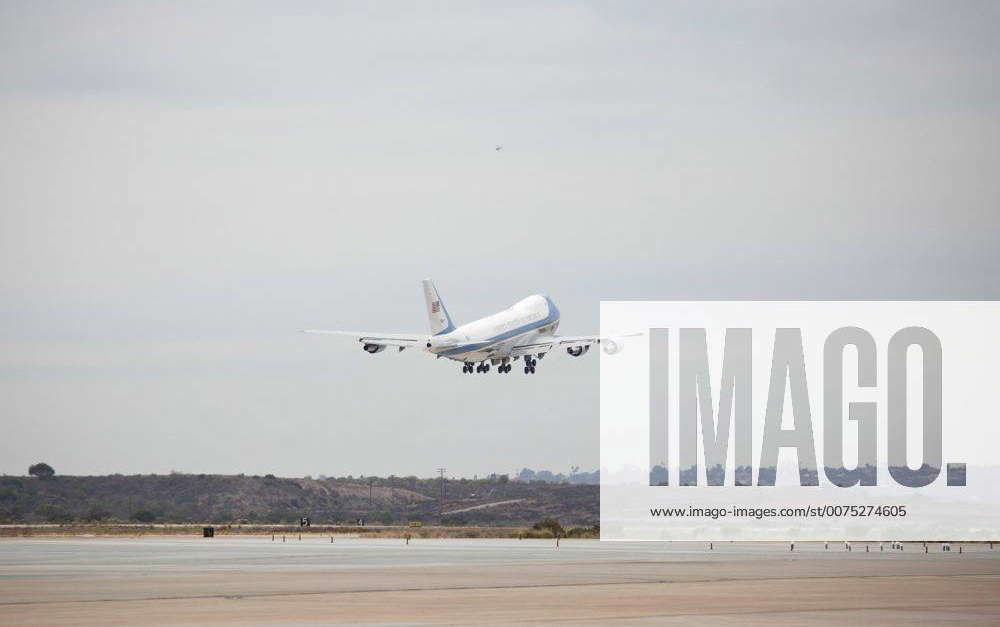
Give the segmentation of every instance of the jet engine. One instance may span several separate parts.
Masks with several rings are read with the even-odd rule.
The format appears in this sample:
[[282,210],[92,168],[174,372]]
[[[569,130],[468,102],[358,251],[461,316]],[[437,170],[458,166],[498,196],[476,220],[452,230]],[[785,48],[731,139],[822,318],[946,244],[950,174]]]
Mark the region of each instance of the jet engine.
[[589,351],[590,345],[583,345],[581,346],[568,347],[566,350],[568,354],[574,357],[578,357],[581,356]]
[[369,343],[365,343],[362,348],[367,352],[373,354],[381,352],[386,349],[386,345],[375,344]]
[[621,345],[617,342],[611,339],[605,339],[601,341],[603,351],[607,354],[612,355],[618,353],[621,349]]

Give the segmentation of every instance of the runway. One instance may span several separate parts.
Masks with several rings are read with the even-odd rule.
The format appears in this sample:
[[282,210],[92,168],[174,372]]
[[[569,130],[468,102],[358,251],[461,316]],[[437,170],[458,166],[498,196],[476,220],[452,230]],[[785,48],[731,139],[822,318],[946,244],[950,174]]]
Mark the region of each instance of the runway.
[[319,624],[342,623],[411,624],[526,623],[681,625],[698,619],[704,624],[738,625],[949,624],[1000,624],[1000,545],[994,552],[986,545],[953,545],[953,552],[941,552],[940,545],[907,544],[902,552],[874,544],[854,544],[848,552],[842,543],[796,545],[792,552],[787,544],[733,544],[669,543],[620,543],[562,540],[558,548],[550,540],[430,540],[350,539],[288,535],[285,542],[268,537],[7,539],[0,542],[0,625],[137,624]]

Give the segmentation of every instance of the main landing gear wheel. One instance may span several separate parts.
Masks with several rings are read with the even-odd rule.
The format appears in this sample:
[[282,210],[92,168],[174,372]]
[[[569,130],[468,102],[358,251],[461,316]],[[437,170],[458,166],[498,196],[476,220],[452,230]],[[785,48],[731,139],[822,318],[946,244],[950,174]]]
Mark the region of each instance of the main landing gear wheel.
[[524,370],[525,374],[534,374],[536,369],[537,360],[529,356],[524,356],[525,364]]

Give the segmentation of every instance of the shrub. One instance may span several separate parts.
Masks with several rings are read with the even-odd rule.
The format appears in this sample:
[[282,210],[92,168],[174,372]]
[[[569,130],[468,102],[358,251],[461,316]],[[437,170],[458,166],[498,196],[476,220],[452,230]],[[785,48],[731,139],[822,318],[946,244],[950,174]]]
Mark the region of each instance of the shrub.
[[156,521],[156,514],[148,510],[142,510],[135,512],[132,516],[133,519],[139,522],[146,523],[150,523]]
[[565,529],[562,526],[555,518],[546,518],[536,523],[532,526],[532,530],[540,532],[548,531],[553,537],[560,537],[566,535]]
[[599,538],[600,534],[600,528],[598,524],[586,527],[573,527],[566,532],[566,537],[571,538]]
[[29,466],[29,475],[36,476],[42,479],[47,479],[53,477],[55,473],[54,469],[49,464],[42,462],[40,462]]
[[88,513],[84,515],[83,519],[88,522],[97,522],[105,520],[111,517],[111,513],[99,507],[95,507],[88,511]]
[[62,508],[56,505],[46,504],[37,508],[36,513],[50,523],[64,523],[71,522],[73,518],[71,514]]

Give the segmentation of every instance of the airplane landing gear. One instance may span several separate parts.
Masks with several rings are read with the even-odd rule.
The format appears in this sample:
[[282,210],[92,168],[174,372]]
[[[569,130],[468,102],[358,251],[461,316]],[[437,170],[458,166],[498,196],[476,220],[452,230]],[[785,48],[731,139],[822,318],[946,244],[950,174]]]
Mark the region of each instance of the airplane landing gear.
[[[490,371],[491,367],[491,363],[483,361],[477,364],[470,362],[464,362],[462,369],[462,373],[472,373],[474,368],[476,373],[485,373]],[[509,357],[508,359],[502,359],[496,369],[498,373],[504,374],[512,372],[512,368]],[[525,361],[527,365],[530,361],[530,367],[526,367],[525,371],[528,372],[529,368],[532,373],[534,372],[534,364],[538,363],[526,356]]]
[[524,374],[534,374],[537,364],[537,360],[529,356],[525,356],[524,361],[525,361]]

